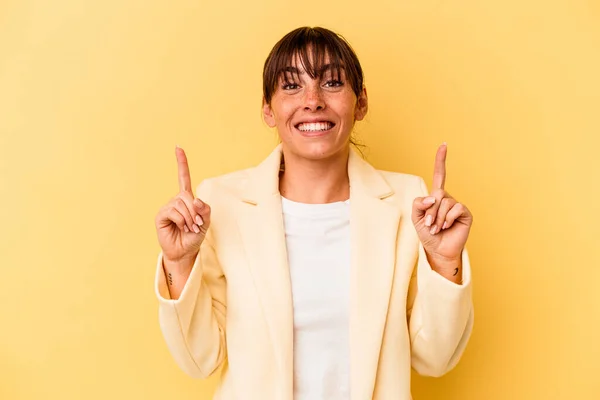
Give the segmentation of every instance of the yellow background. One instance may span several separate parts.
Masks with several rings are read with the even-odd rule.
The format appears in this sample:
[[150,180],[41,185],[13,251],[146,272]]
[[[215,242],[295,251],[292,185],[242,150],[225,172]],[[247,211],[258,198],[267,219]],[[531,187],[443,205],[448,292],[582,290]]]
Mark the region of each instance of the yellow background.
[[177,192],[175,144],[187,149],[193,181],[253,165],[266,156],[278,140],[260,115],[262,64],[273,44],[287,32],[301,25],[323,25],[344,34],[357,51],[365,70],[370,103],[369,116],[355,130],[368,149],[368,159],[379,168],[420,174],[430,183],[436,146],[443,141],[449,142],[447,190],[470,207],[476,219],[468,245],[474,267],[476,322],[470,345],[457,369],[441,379],[414,377],[414,399],[599,399],[600,317],[600,268],[598,230],[600,103],[600,4],[599,0],[389,1],[158,1],[5,0],[0,3],[0,279],[0,399],[209,399],[217,379],[196,382],[177,370],[159,333],[153,283],[157,246],[153,221],[158,208]]

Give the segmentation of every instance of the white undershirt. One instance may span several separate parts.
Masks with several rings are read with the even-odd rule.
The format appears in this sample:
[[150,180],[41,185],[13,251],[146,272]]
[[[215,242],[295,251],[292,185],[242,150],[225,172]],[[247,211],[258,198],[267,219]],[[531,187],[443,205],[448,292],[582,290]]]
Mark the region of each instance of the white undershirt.
[[294,326],[294,400],[349,400],[349,292],[350,270],[350,234],[349,201],[324,204],[312,204],[296,203],[282,197],[283,214],[292,290]]

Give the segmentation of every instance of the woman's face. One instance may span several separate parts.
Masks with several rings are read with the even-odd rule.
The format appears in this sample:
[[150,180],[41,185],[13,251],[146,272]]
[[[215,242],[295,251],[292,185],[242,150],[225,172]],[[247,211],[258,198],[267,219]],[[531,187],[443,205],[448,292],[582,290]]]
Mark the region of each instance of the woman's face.
[[364,87],[358,99],[347,80],[343,67],[338,78],[334,70],[328,67],[327,57],[323,70],[314,80],[307,74],[299,60],[294,64],[298,67],[289,66],[288,73],[281,77],[270,104],[263,104],[263,112],[265,120],[270,127],[276,127],[285,150],[289,151],[298,157],[314,160],[328,158],[347,150],[354,122],[363,119],[367,111],[367,95]]

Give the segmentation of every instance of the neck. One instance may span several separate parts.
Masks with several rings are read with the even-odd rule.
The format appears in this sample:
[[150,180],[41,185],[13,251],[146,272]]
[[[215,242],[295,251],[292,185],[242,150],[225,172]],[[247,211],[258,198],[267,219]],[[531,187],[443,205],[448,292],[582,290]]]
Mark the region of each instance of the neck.
[[321,204],[347,200],[349,196],[349,181],[347,167],[349,148],[329,158],[321,160],[312,160],[296,156],[283,148],[283,155],[286,169],[280,174],[279,189],[282,196],[292,201],[313,204]]

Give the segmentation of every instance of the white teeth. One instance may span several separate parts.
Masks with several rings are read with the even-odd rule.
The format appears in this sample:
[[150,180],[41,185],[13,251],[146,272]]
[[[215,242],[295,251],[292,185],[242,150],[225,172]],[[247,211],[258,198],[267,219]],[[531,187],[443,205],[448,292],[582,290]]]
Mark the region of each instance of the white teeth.
[[320,122],[316,123],[303,123],[299,124],[298,129],[302,131],[324,131],[329,129],[333,126],[332,123],[328,122]]

